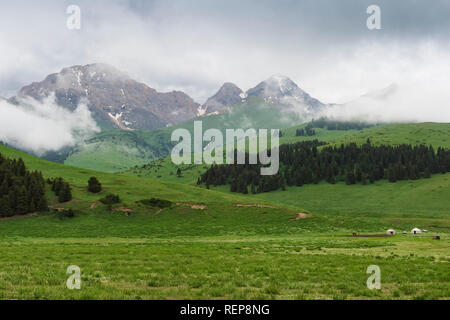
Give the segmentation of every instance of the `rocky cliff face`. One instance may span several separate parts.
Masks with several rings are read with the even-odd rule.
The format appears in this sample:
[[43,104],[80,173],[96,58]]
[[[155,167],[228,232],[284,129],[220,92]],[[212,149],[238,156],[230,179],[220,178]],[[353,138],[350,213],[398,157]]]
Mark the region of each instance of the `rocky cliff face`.
[[100,126],[105,127],[123,129],[155,129],[176,124],[190,119],[198,115],[199,104],[183,92],[177,91],[162,93],[132,79],[125,74],[106,64],[92,64],[83,66],[75,66],[63,69],[60,73],[51,74],[42,81],[33,83],[21,89],[18,95],[19,97],[28,96],[40,100],[54,93],[57,103],[66,108],[75,109],[79,103],[84,101],[88,106],[94,118]]

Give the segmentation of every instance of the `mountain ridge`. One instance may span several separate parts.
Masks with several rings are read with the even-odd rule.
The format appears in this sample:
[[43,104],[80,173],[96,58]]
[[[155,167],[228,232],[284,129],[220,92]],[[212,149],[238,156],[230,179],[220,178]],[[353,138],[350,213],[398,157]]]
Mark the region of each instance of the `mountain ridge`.
[[263,99],[267,103],[275,106],[281,111],[293,112],[305,116],[309,116],[314,115],[322,110],[328,105],[311,96],[288,77],[280,74],[277,74],[270,77],[244,92],[234,84],[229,82],[224,83],[221,88],[201,106],[202,115],[208,115],[222,113],[230,109],[230,106],[242,102],[246,102],[249,97],[255,97]]
[[152,130],[176,125],[200,116],[216,115],[225,112],[235,105],[245,103],[249,97],[257,97],[274,106],[281,111],[294,112],[308,119],[327,105],[312,97],[289,78],[283,75],[274,75],[256,85],[245,92],[232,82],[225,82],[214,95],[201,105],[185,93],[181,91],[159,92],[145,84],[134,80],[127,74],[105,63],[94,63],[85,65],[76,65],[64,68],[59,72],[50,74],[41,81],[34,82],[21,88],[16,96],[7,100],[12,103],[18,104],[22,98],[31,97],[39,101],[54,94],[56,104],[73,111],[77,108],[78,104],[84,102],[91,112],[93,118],[102,129],[141,130]]
[[96,64],[80,65],[64,68],[59,72],[48,75],[43,81],[35,82],[20,89],[17,96],[10,99],[13,103],[19,98],[28,96],[40,101],[54,92],[57,104],[73,111],[84,98],[88,101],[88,107],[97,123],[102,127],[130,130],[137,129],[156,129],[180,123],[196,116],[199,104],[182,91],[159,92],[143,83],[135,81],[126,74],[107,64],[98,63]]

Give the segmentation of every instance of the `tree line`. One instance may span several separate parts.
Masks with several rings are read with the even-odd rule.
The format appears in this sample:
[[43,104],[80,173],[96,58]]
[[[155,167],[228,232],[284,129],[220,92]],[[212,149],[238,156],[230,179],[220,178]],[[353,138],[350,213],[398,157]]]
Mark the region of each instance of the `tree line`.
[[48,207],[47,200],[45,196],[45,181],[40,171],[29,171],[21,158],[17,159],[10,159],[3,157],[0,153],[0,217],[6,217],[25,214],[38,211],[47,211]]
[[373,126],[372,124],[367,123],[363,122],[347,121],[343,121],[331,120],[324,117],[317,120],[313,120],[308,124],[304,128],[296,129],[296,136],[312,136],[316,135],[316,131],[313,129],[318,128],[330,130],[361,130]]
[[316,131],[313,128],[311,124],[308,124],[305,128],[297,129],[296,132],[296,136],[312,136],[316,135]]
[[353,142],[347,145],[319,147],[325,143],[316,140],[283,145],[279,147],[280,163],[280,171],[274,176],[260,176],[261,165],[248,165],[248,153],[246,164],[239,165],[235,164],[213,165],[203,174],[199,178],[197,183],[208,186],[230,184],[230,191],[244,193],[257,193],[283,189],[287,186],[300,186],[325,181],[332,184],[341,181],[347,184],[368,184],[383,179],[387,179],[391,182],[408,179],[413,180],[421,178],[428,178],[433,174],[450,172],[450,151],[442,148],[435,150],[432,146],[403,144],[397,146],[385,145],[373,146],[369,140],[364,144],[359,146]]
[[360,130],[371,127],[374,125],[366,122],[347,121],[343,121],[333,120],[323,117],[316,120],[312,120],[309,125],[312,128],[325,128],[328,130]]

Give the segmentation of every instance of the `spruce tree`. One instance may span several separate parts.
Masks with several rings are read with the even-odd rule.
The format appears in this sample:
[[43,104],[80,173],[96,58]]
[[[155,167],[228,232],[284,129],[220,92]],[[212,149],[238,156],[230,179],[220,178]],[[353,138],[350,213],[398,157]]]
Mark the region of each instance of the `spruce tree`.
[[346,180],[346,184],[348,185],[355,184],[356,182],[355,176],[353,170],[351,170],[347,172]]
[[10,202],[8,196],[2,196],[4,197],[0,197],[0,217],[9,217],[13,215],[14,215],[14,213],[10,205]]
[[98,193],[103,190],[101,184],[96,177],[91,177],[88,182],[88,191],[92,193]]
[[58,197],[58,201],[61,203],[67,202],[72,200],[72,195],[70,186],[68,183],[64,183],[61,189]]

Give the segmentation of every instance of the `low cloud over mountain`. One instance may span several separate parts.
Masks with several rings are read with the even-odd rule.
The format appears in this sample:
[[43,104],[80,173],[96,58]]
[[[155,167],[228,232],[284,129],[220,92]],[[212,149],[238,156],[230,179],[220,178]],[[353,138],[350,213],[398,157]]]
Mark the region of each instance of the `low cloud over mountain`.
[[41,101],[38,101],[30,97],[17,99],[18,105],[12,104],[5,100],[0,100],[0,141],[15,146],[19,148],[39,154],[48,151],[58,150],[65,146],[71,146],[82,141],[84,137],[99,130],[88,109],[85,101],[80,101],[74,110],[68,110],[56,104],[54,95],[51,95]]
[[393,84],[387,87],[377,91],[373,91],[362,96],[347,103],[331,106],[323,110],[320,114],[327,117],[345,121],[354,120],[360,120],[370,122],[379,123],[400,122],[398,123],[417,122],[450,122],[450,92],[441,87],[442,83],[430,83],[425,86],[410,82],[401,85]]

